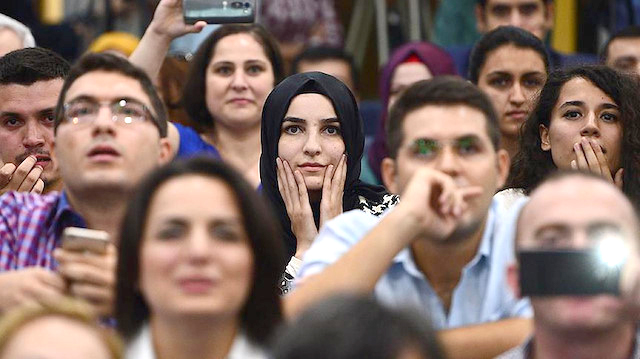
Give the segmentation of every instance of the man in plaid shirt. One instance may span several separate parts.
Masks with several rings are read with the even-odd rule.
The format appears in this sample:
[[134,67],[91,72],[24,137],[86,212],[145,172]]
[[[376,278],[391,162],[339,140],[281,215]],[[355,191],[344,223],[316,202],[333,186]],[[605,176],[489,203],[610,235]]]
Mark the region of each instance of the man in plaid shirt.
[[[102,315],[107,316],[111,313],[114,294],[117,238],[120,224],[129,197],[135,185],[144,175],[170,159],[172,151],[167,138],[167,114],[151,82],[144,72],[130,64],[127,60],[108,55],[92,54],[83,58],[73,66],[63,85],[55,113],[53,155],[56,159],[64,186],[62,191],[43,195],[28,193],[10,192],[0,196],[0,295],[0,314],[14,306],[29,302],[42,303],[63,295],[69,295],[86,300]],[[112,242],[105,254],[75,253],[58,248],[63,229],[69,226],[84,227],[106,231],[111,235]]]

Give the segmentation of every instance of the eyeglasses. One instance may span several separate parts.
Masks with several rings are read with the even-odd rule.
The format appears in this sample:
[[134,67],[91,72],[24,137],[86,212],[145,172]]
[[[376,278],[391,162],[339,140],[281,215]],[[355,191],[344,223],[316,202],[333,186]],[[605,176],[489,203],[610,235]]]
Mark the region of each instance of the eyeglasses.
[[79,98],[63,105],[63,118],[64,122],[76,125],[87,125],[93,123],[98,116],[100,108],[104,106],[109,106],[111,113],[113,122],[126,125],[148,121],[155,121],[154,117],[148,108],[144,104],[132,99],[118,99],[110,103],[98,102],[94,100],[86,98]]
[[[408,146],[409,150],[414,156],[427,159],[434,158],[438,155],[446,144],[437,140],[425,138],[419,138]],[[451,145],[456,152],[462,155],[467,155],[477,153],[481,147],[480,140],[474,136],[465,136],[452,141]]]

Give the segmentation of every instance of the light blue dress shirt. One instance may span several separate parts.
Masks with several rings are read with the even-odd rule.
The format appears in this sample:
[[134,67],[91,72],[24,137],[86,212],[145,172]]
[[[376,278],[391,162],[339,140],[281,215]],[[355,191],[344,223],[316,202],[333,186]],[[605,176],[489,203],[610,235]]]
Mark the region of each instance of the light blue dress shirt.
[[[497,195],[493,200],[489,210],[484,233],[476,255],[463,269],[461,278],[453,293],[449,313],[446,312],[443,304],[429,282],[418,268],[408,247],[402,250],[394,259],[390,267],[377,283],[374,293],[378,300],[394,308],[406,308],[422,314],[429,318],[436,329],[452,328],[488,322],[516,316],[531,317],[531,308],[528,299],[517,299],[508,285],[506,273],[508,265],[515,262],[513,246],[517,213],[524,203],[525,199],[514,202]],[[328,222],[322,229],[310,248],[304,256],[299,278],[320,272],[339,258],[378,224],[381,218],[356,210],[343,214]]]

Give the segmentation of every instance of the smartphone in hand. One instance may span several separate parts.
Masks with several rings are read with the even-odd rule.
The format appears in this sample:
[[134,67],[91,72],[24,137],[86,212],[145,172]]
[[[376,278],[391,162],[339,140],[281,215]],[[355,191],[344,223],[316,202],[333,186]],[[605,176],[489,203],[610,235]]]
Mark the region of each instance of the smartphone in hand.
[[64,229],[62,237],[62,248],[69,251],[78,251],[83,252],[85,251],[97,254],[105,254],[109,243],[110,242],[108,233],[104,231],[73,227],[68,227]]
[[204,21],[210,24],[239,23],[251,23],[255,21],[256,11],[256,0],[245,0],[241,1],[231,0],[183,0],[183,12],[185,23],[190,24],[194,24],[198,21]]

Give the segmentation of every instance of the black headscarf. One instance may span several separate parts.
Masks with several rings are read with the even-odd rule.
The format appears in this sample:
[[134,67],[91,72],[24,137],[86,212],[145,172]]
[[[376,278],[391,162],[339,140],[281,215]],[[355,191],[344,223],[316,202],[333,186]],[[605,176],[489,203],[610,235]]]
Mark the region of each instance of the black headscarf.
[[[276,159],[278,155],[278,145],[281,132],[281,124],[293,98],[301,94],[314,93],[326,96],[332,103],[338,119],[347,157],[347,169],[343,199],[343,211],[348,211],[358,207],[359,195],[372,202],[382,202],[383,195],[388,194],[383,187],[369,185],[359,180],[364,143],[363,125],[355,98],[348,88],[340,81],[332,76],[319,72],[309,72],[290,76],[275,87],[266,100],[262,114],[261,135],[262,151],[260,161],[260,171],[263,193],[276,211],[276,215],[279,219],[285,235],[286,244],[290,255],[294,255],[296,251],[297,241],[291,229],[291,225],[284,202],[279,192],[276,171]],[[317,225],[319,220],[319,207],[311,205]]]

